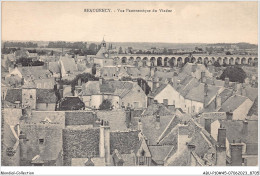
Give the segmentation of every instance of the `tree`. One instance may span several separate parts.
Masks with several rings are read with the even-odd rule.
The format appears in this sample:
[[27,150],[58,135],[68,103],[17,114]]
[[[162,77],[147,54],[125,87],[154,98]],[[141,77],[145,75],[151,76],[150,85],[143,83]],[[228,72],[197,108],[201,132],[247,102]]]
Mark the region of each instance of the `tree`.
[[105,98],[101,104],[100,103],[99,109],[102,110],[108,110],[112,109],[112,104],[110,100],[106,99]]
[[120,46],[118,54],[123,54],[122,46],[121,48]]
[[92,42],[89,46],[89,50],[93,52],[94,54],[96,51],[97,45],[93,43]]
[[168,54],[168,52],[166,48],[163,49],[163,54]]
[[89,80],[92,81],[96,81],[100,79],[98,78],[93,75],[89,73],[81,73],[83,74],[78,74],[72,81],[64,80],[59,81],[60,84],[63,85],[71,85],[71,92],[74,96],[75,87],[78,83],[79,78],[80,79],[82,80],[80,81],[85,83],[89,81]]
[[174,67],[174,63],[173,59],[170,59],[169,62],[170,67],[173,68]]
[[138,84],[142,89],[145,93],[147,96],[151,90],[150,86],[148,84],[145,80],[141,78],[137,78],[137,82]]
[[241,68],[237,66],[229,66],[231,67],[227,67],[223,72],[220,77],[221,80],[225,80],[226,77],[229,78],[230,81],[232,82],[236,82],[243,83],[246,77],[246,75],[245,71]]
[[224,54],[228,55],[232,55],[230,51],[228,51]]
[[215,61],[213,65],[216,67],[221,67],[221,66],[218,61]]

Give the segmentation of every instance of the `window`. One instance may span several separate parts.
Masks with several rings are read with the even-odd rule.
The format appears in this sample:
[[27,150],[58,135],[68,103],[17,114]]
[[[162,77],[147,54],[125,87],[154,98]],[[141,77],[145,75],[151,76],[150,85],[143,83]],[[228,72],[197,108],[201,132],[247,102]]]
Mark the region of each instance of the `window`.
[[137,91],[140,92],[140,90]]
[[139,158],[139,165],[144,165],[144,158],[146,157],[142,156],[140,157]]
[[195,111],[195,106],[192,106],[192,113],[196,112]]
[[138,108],[139,106],[139,102],[134,102],[133,105],[134,103],[134,108]]
[[31,100],[33,98],[31,94],[30,96]]
[[39,144],[44,144],[44,139],[39,139]]
[[46,103],[46,108],[48,108],[48,103]]
[[163,103],[164,105],[168,105],[168,99],[163,99]]

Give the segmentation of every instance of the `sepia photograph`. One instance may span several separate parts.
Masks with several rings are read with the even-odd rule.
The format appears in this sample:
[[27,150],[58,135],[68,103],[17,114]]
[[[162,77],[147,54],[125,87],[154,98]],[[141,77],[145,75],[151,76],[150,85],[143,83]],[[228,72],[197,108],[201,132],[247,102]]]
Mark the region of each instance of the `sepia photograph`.
[[118,1],[82,1],[78,2],[62,1],[24,1],[20,2],[10,1],[1,1],[1,8],[1,175],[35,175],[47,173],[45,168],[58,169],[54,172],[49,169],[49,174],[70,174],[65,170],[74,169],[73,175],[92,173],[91,167],[100,170],[108,166],[116,173],[123,165],[124,174],[130,174],[141,165],[148,170],[157,168],[173,175],[182,170],[185,175],[191,174],[189,168],[205,168],[196,170],[196,174],[211,175],[259,175],[258,160],[258,1],[170,1],[166,2],[152,1],[139,2],[129,1],[122,2]]

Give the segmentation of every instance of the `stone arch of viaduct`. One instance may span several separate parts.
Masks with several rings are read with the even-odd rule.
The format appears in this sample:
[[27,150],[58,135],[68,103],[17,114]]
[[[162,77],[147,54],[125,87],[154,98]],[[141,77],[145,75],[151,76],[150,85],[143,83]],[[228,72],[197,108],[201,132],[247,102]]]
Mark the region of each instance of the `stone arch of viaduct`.
[[128,63],[135,62],[135,61],[144,63],[143,64],[143,66],[176,66],[180,63],[192,62],[193,63],[207,63],[205,64],[214,63],[216,60],[221,65],[225,64],[232,65],[237,65],[235,64],[242,65],[240,64],[247,65],[251,65],[258,62],[258,56],[248,55],[225,55],[221,56],[217,55],[196,55],[189,57],[190,56],[180,55],[115,55],[111,57],[116,61],[123,64]]

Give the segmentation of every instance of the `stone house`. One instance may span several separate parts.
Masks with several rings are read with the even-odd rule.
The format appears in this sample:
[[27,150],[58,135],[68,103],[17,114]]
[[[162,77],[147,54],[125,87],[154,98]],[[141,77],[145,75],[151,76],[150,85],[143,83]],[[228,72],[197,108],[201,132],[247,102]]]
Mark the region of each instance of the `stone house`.
[[99,108],[100,104],[106,99],[110,100],[114,108],[119,109],[117,108],[126,107],[131,107],[136,109],[141,108],[146,108],[147,106],[147,97],[143,90],[142,89],[137,83],[138,82],[122,81],[104,81],[101,79],[98,81],[90,81],[85,84],[84,83],[82,87],[82,91],[79,95],[82,99],[86,106],[86,107],[90,107],[95,109]]

